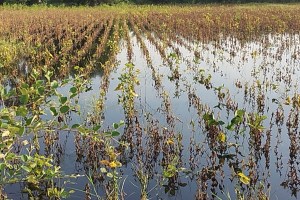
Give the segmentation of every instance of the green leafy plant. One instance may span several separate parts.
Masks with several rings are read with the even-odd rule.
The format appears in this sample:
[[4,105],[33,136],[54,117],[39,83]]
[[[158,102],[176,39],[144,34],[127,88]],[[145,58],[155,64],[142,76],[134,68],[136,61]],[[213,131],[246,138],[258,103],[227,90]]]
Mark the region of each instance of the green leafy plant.
[[134,68],[134,64],[128,62],[123,70],[124,73],[121,74],[119,78],[118,78],[120,82],[116,88],[115,90],[117,91],[121,91],[121,95],[117,95],[119,96],[119,102],[123,105],[125,112],[125,113],[129,118],[134,116],[134,101],[138,94],[136,94],[135,90],[135,86],[140,84],[139,83],[137,76],[139,74],[139,70]]
[[[51,182],[50,187],[45,188],[47,197],[65,198],[73,192],[65,189],[55,186],[55,179],[67,178],[71,176],[63,176],[58,165],[56,166],[51,156],[47,157],[38,153],[40,147],[38,139],[38,135],[43,132],[52,132],[52,127],[56,127],[56,129],[65,129],[65,125],[61,126],[59,122],[59,118],[63,118],[68,112],[75,111],[76,107],[71,105],[70,99],[74,98],[78,93],[85,90],[86,82],[81,75],[77,75],[74,79],[75,85],[70,90],[70,97],[63,96],[56,90],[70,81],[68,80],[58,82],[52,79],[53,73],[44,68],[44,79],[40,78],[41,74],[35,69],[29,78],[33,80],[29,83],[22,83],[19,88],[8,89],[0,84],[0,98],[3,104],[0,111],[0,131],[1,135],[0,154],[0,183],[1,187],[9,183],[13,183],[24,182],[30,185],[26,190],[29,194],[33,193],[32,188],[38,188],[44,182]],[[43,120],[42,116],[46,114],[44,110],[50,109],[53,118],[49,120]],[[54,102],[46,100],[50,96],[54,96],[58,98],[58,106],[53,106]],[[19,146],[24,151],[15,151],[14,147]]]

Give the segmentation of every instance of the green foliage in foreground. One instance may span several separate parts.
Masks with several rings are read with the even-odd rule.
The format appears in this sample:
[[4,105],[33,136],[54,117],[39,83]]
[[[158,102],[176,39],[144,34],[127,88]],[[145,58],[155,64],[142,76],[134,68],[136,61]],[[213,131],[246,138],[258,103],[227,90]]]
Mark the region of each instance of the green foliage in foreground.
[[[77,75],[74,79],[59,81],[53,80],[53,73],[44,68],[42,73],[45,73],[44,78],[41,78],[41,73],[35,70],[31,73],[32,83],[21,83],[20,87],[14,89],[10,89],[1,84],[0,89],[0,148],[0,200],[6,196],[2,192],[2,188],[7,184],[11,184],[23,182],[27,185],[25,189],[29,196],[34,195],[32,189],[37,188],[45,191],[45,195],[51,198],[64,198],[74,191],[70,190],[65,190],[62,185],[57,185],[57,181],[64,177],[64,180],[77,177],[73,175],[64,175],[61,171],[59,166],[55,165],[52,155],[47,156],[39,154],[40,146],[38,139],[41,134],[52,134],[57,130],[65,130],[78,132],[82,134],[95,133],[96,131],[94,127],[85,127],[81,125],[74,125],[70,128],[64,123],[66,115],[71,112],[80,112],[78,107],[73,104],[79,93],[83,92],[88,81],[84,80],[83,76]],[[64,96],[56,90],[61,87],[72,82],[74,86],[70,88],[69,96]],[[46,100],[48,96],[53,96],[53,100]],[[50,116],[49,120],[43,119],[43,116]],[[18,147],[19,151],[14,150]]]

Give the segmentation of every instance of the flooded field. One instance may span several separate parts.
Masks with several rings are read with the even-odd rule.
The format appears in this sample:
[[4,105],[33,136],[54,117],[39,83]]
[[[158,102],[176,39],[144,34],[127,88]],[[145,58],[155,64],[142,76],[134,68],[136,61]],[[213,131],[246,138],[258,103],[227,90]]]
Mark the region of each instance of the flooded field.
[[300,97],[299,83],[300,75],[300,5],[203,6],[162,6],[75,8],[0,8],[0,142],[0,199],[208,199],[298,199],[300,186],[300,146],[299,121]]

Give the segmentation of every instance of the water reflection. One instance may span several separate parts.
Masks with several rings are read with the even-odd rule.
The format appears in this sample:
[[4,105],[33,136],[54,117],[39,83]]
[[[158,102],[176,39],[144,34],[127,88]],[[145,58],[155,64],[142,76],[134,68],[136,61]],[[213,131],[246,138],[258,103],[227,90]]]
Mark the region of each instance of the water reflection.
[[[265,198],[297,198],[299,187],[299,136],[298,132],[299,112],[299,63],[297,58],[299,51],[299,35],[267,35],[256,41],[242,42],[233,38],[223,38],[218,41],[203,43],[191,43],[182,39],[180,44],[170,41],[169,48],[159,49],[162,39],[157,37],[156,42],[150,41],[155,37],[155,33],[143,37],[130,33],[130,39],[132,48],[129,52],[125,41],[121,41],[121,49],[116,58],[115,67],[111,69],[100,69],[99,64],[87,69],[91,83],[85,93],[80,94],[76,103],[82,108],[82,115],[71,113],[65,121],[70,124],[78,123],[92,125],[102,122],[101,132],[105,132],[112,123],[124,120],[125,124],[121,134],[113,144],[118,155],[118,159],[123,165],[119,172],[121,177],[120,183],[124,183],[122,189],[122,194],[127,199],[138,199],[143,197],[167,199],[181,199],[185,198],[208,199],[215,197],[225,198],[228,192],[232,199],[239,195],[243,195],[248,199]],[[97,141],[70,131],[56,131],[42,134],[40,139],[41,149],[40,153],[47,155],[53,154],[56,162],[66,174],[78,174],[91,176],[99,195],[104,197],[111,189],[112,183],[100,170],[103,166],[101,161],[109,159],[104,141]],[[129,58],[140,72],[136,75],[141,85],[135,85],[134,115],[128,116],[119,99],[121,92],[116,89]],[[79,196],[83,198],[89,186],[86,177],[80,177],[72,187],[80,189],[70,199]],[[29,65],[24,61],[19,64],[21,69],[18,76],[30,79]],[[75,70],[69,69],[62,74],[57,70],[57,77],[74,77]],[[66,96],[73,84],[69,84],[57,90]],[[241,183],[239,173],[246,174],[249,178],[249,185]],[[249,115],[240,117],[241,122],[237,122],[239,110],[243,110]],[[18,186],[6,187],[8,195]],[[8,88],[18,87],[17,83],[8,82]],[[10,197],[22,198],[21,194],[14,194]],[[147,46],[147,51],[141,49]],[[5,102],[6,107],[11,105]]]

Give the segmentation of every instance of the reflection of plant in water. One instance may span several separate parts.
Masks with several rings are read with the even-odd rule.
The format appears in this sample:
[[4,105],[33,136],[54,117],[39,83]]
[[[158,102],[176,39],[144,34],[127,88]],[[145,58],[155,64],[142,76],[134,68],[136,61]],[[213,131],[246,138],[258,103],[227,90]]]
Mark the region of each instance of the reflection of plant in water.
[[265,128],[262,123],[267,118],[266,116],[262,116],[256,113],[252,113],[247,115],[247,123],[250,128],[250,138],[253,139],[249,142],[255,147],[256,151],[256,155],[260,150],[263,135],[262,134]]
[[172,60],[175,64],[175,69],[173,65],[170,65],[171,71],[172,71],[172,75],[170,76],[168,76],[168,77],[170,81],[179,80],[179,79],[181,75],[179,71],[179,58],[177,54],[176,53],[173,53],[169,54],[168,58]]
[[141,187],[140,192],[141,190],[141,197],[140,195],[141,200],[147,200],[148,198],[148,190],[149,180],[150,178],[148,173],[144,168],[143,164],[141,162],[139,168],[135,167],[137,168],[135,169],[136,175],[140,183]]
[[[229,200],[234,199],[241,200],[250,199],[269,200],[270,198],[270,192],[269,190],[265,191],[265,187],[261,182],[257,187],[251,188],[254,192],[255,193],[253,197],[248,197],[245,193],[243,188],[239,186],[236,186],[235,191],[235,195],[232,195],[228,192],[226,195],[222,190],[222,193],[227,197],[225,198]],[[214,195],[217,199],[222,200],[222,198],[221,198],[216,195]]]
[[224,98],[226,94],[224,93],[226,92],[222,91],[227,89],[224,87],[224,83],[222,86],[217,87],[213,87],[214,91],[217,92],[217,95],[220,101],[222,101]]
[[[177,97],[181,96],[180,95],[179,87],[180,83],[180,78],[182,75],[179,70],[180,68],[180,62],[179,57],[176,53],[172,53],[168,56],[169,62],[169,67],[171,71],[171,75],[167,77],[171,82],[175,81],[175,88],[176,88],[174,96]],[[174,65],[176,66],[173,66]]]
[[167,182],[168,183],[163,185],[164,189],[165,187],[165,193],[169,193],[170,195],[174,196],[177,190],[179,190],[180,187],[184,187],[188,184],[180,181],[180,174],[182,173],[186,175],[190,173],[190,171],[185,168],[181,167],[180,168],[180,164],[179,157],[175,155],[173,159],[170,163],[168,163],[166,167],[163,171],[162,173],[163,177],[163,181],[165,178]]
[[133,54],[132,45],[130,38],[130,31],[128,25],[128,21],[125,19],[123,19],[122,27],[124,32],[124,37],[126,41],[127,45],[127,57],[129,62],[132,62],[132,58]]
[[[103,132],[99,129],[102,127],[98,125],[91,128],[76,124],[73,125],[75,132],[76,128],[80,133],[83,140],[81,144],[77,144],[77,150],[79,154],[78,156],[84,158],[85,171],[90,172],[86,175],[90,183],[85,187],[89,188],[92,187],[93,191],[86,192],[88,196],[95,196],[99,199],[101,199],[100,195],[97,192],[97,186],[99,182],[102,185],[106,193],[106,199],[119,199],[119,196],[122,195],[120,181],[122,177],[119,172],[119,168],[123,165],[120,161],[119,156],[121,152],[116,148],[116,143],[123,147],[127,144],[120,142],[116,139],[120,134],[119,130],[124,124],[123,120],[118,123],[113,123],[113,127],[109,131]],[[81,152],[80,149],[85,148],[85,144],[89,146]],[[85,154],[85,157],[81,156],[81,154]]]
[[211,74],[206,74],[204,69],[199,69],[199,70],[196,75],[195,75],[193,79],[195,79],[193,80],[205,86],[207,88],[205,89],[209,89],[212,88],[211,79],[212,78]]
[[[239,150],[238,151],[239,144],[230,143],[227,139],[225,132],[221,131],[221,127],[226,124],[220,120],[216,120],[213,115],[207,113],[202,117],[206,122],[209,133],[209,137],[211,142],[208,144],[215,144],[210,146],[214,151],[218,154],[219,164],[223,165],[225,160],[225,159],[229,162],[229,166],[231,166],[233,170],[234,177],[237,177],[240,182],[248,186],[251,182],[251,178],[244,174],[243,170],[238,165],[241,163],[235,163],[235,159],[237,158],[238,154],[241,154]],[[256,114],[249,118],[249,115],[243,110],[237,110],[234,115],[230,122],[225,127],[228,131],[232,131],[239,130],[239,126],[244,122],[246,115],[248,118],[248,124],[250,127],[250,136],[254,134],[259,134],[256,132],[264,130],[261,124],[265,117],[266,116],[260,116]],[[218,143],[213,142],[218,140]],[[232,152],[233,149],[236,152]]]
[[[105,168],[101,168],[101,172],[106,175],[109,179],[108,182],[105,187],[106,187],[106,193],[107,199],[116,200],[114,199],[119,199],[119,194],[121,194],[119,185],[120,183],[119,181],[121,178],[117,169],[121,167],[122,165],[118,159],[119,154],[116,150],[114,146],[109,142],[112,141],[108,139],[105,143],[104,141],[105,147],[105,152],[106,156],[104,156],[108,159],[101,160],[100,163],[105,166]],[[107,133],[113,137],[119,136],[119,132],[115,130],[117,129],[124,124],[121,121],[120,124],[114,124],[114,130]]]

